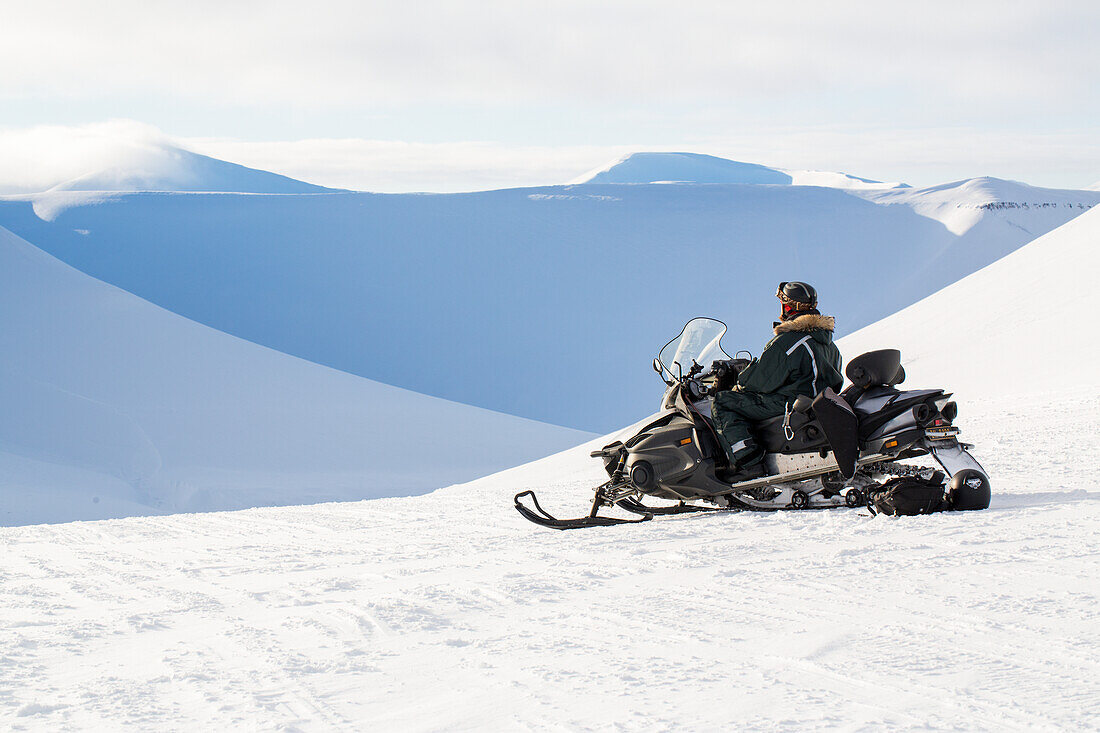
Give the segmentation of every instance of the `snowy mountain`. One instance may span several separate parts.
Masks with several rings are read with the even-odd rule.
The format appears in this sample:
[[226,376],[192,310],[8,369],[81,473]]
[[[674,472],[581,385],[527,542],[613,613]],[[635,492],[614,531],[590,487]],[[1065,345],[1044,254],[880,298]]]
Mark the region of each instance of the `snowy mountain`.
[[[0,700],[0,719],[32,727],[175,728],[599,729],[1080,730],[1100,719],[1095,612],[1100,503],[1094,479],[1100,467],[1100,389],[1088,371],[1098,348],[1066,299],[1066,284],[1095,277],[1100,212],[1090,212],[968,278],[840,342],[846,357],[881,346],[901,346],[912,387],[943,386],[957,391],[962,429],[993,478],[994,502],[988,511],[874,519],[857,510],[699,515],[561,534],[529,525],[511,509],[511,494],[532,487],[555,513],[581,512],[604,475],[584,446],[470,483],[411,498],[0,530],[4,561],[0,604],[9,633],[0,636],[0,658],[11,692]],[[655,410],[660,384],[653,384],[640,411]]]
[[[0,224],[69,264],[190,319],[295,356],[422,393],[561,425],[602,432],[633,421],[656,379],[648,366],[655,351],[692,315],[720,316],[730,325],[729,345],[759,351],[776,315],[775,286],[781,280],[802,279],[814,283],[843,335],[896,311],[992,262],[1100,201],[1100,192],[1056,192],[1014,184],[997,191],[987,186],[879,193],[809,186],[737,184],[679,185],[588,184],[440,195],[331,194],[271,196],[234,194],[53,192],[54,197],[92,196],[95,201],[61,201],[47,213],[40,196],[0,198]],[[956,234],[936,218],[957,211],[978,220]],[[1011,201],[1028,207],[997,208]]]
[[574,185],[590,183],[595,184],[695,183],[700,184],[769,184],[829,187],[851,189],[874,189],[907,187],[899,183],[884,183],[836,172],[780,169],[756,164],[740,162],[709,155],[679,152],[640,152],[626,155],[604,166],[582,175],[570,182]]
[[756,164],[739,162],[708,155],[678,152],[632,153],[574,179],[570,184],[629,184],[671,182],[763,184],[788,184],[792,182],[791,176],[780,170]]
[[907,205],[920,214],[939,221],[952,232],[961,236],[983,221],[1025,229],[1030,234],[1036,236],[1065,222],[1068,209],[1070,214],[1085,211],[1097,202],[1091,194],[1075,190],[1040,188],[1019,182],[987,177],[982,177],[944,184],[927,188],[881,191],[864,191],[859,194],[871,200],[888,205]]
[[284,176],[231,163],[188,151],[166,143],[140,145],[139,152],[129,155],[123,164],[92,171],[54,186],[50,191],[184,191],[286,194],[325,193],[337,190],[310,184]]
[[883,182],[862,178],[839,172],[811,170],[789,170],[785,171],[792,177],[792,185],[803,186],[818,186],[854,190],[874,190],[907,189],[910,185],[900,182]]
[[1080,301],[1072,295],[1081,285],[1100,277],[1100,210],[1093,209],[1000,260],[897,313],[839,340],[846,356],[889,346],[901,349],[909,381],[915,384],[942,382],[958,392],[979,395],[1063,392],[1100,386],[1100,340],[1082,336]]
[[416,394],[312,364],[201,326],[72,269],[4,230],[0,230],[0,491],[0,525],[187,511],[203,511],[411,494],[480,475],[578,443],[589,435]]

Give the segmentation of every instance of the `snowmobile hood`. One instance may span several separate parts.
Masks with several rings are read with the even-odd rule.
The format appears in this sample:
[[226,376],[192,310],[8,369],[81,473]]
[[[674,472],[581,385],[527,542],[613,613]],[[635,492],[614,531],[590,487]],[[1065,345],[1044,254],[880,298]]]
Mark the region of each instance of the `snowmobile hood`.
[[816,314],[806,314],[787,321],[776,324],[773,329],[776,336],[788,332],[806,332],[811,334],[815,339],[824,343],[831,342],[833,332],[835,328],[835,317]]

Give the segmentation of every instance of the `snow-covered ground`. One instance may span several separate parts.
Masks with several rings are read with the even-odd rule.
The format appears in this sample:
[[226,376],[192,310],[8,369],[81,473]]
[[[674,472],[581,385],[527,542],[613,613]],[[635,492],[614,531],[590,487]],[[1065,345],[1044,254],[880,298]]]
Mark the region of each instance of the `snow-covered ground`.
[[184,511],[204,511],[414,494],[531,460],[586,440],[589,434],[428,397],[300,360],[197,324],[83,274],[0,228],[0,525],[53,522]]
[[[1092,212],[965,281],[840,344],[849,357],[862,348],[913,344],[909,386],[952,386],[959,374],[960,425],[991,475],[995,494],[988,511],[903,518],[869,517],[859,510],[702,515],[654,520],[645,524],[558,533],[526,523],[509,506],[514,491],[535,487],[551,512],[580,513],[602,472],[583,447],[480,480],[415,498],[1,529],[0,579],[0,721],[12,729],[105,728],[247,728],[301,730],[606,729],[1095,730],[1100,720],[1100,495],[1095,486],[1100,462],[1100,389],[1068,366],[1090,334],[1066,326],[1076,311],[1050,308],[1073,282],[1095,280],[1100,213]],[[989,337],[960,338],[977,320],[1003,335],[1056,332],[1036,381],[999,370],[984,383],[970,379],[978,364],[991,360]],[[1032,288],[1015,291],[1012,320],[973,311],[1040,266]],[[924,356],[939,333],[950,356]],[[1034,322],[1021,329],[1018,314],[1033,313]]]
[[[1,529],[0,622],[0,722],[15,730],[69,727],[452,730],[593,728],[802,730],[808,727],[999,730],[1094,728],[1100,712],[1097,538],[1100,534],[1096,440],[1098,392],[965,404],[962,423],[995,479],[995,501],[987,512],[889,519],[850,510],[697,516],[561,534],[528,524],[509,508],[513,491],[536,486],[552,510],[582,510],[599,472],[579,451],[420,498]],[[1060,440],[1075,447],[1073,454],[1049,452]]]

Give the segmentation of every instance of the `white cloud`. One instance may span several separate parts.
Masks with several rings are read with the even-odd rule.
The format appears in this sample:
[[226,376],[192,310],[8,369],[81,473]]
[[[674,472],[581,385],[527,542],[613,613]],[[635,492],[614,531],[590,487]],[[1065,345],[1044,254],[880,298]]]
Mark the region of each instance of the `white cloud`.
[[1084,105],[1100,66],[1094,43],[1100,6],[1091,0],[1006,3],[996,0],[891,4],[872,2],[733,2],[722,0],[679,3],[631,0],[487,0],[474,4],[435,0],[402,3],[324,2],[224,2],[152,3],[141,0],[98,2],[42,0],[6,7],[0,33],[0,95],[48,94],[79,99],[94,95],[149,93],[233,103],[350,106],[439,103],[564,103],[651,104],[703,102],[740,108],[784,98],[839,96],[845,103],[873,109],[888,101],[913,106],[952,104],[942,112],[1016,104],[1020,111],[1039,100],[1061,99]]
[[[408,2],[212,0],[170,3],[141,0],[8,2],[0,22],[0,124],[96,120],[111,116],[134,116],[191,136],[184,141],[200,152],[327,185],[379,190],[464,190],[567,181],[578,173],[632,150],[690,150],[786,167],[840,169],[866,176],[928,183],[986,173],[1053,185],[1083,185],[1096,179],[1100,60],[1094,42],[1100,7],[1095,0],[928,2],[917,3],[700,0],[688,3],[647,0],[487,0],[473,4],[442,0]],[[42,144],[57,128],[0,131],[0,190],[33,190],[86,172],[109,155],[133,155],[134,143],[119,129],[78,126],[76,136],[55,148]]]
[[43,125],[26,128],[0,129],[0,194],[38,192],[85,174],[111,167],[128,167],[142,164],[152,150],[168,141],[167,137],[154,127],[129,120],[114,120],[77,126]]

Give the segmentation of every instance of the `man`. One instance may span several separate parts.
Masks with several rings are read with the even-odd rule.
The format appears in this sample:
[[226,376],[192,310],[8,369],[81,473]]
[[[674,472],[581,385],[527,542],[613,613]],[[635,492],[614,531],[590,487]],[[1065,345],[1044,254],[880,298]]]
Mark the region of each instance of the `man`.
[[813,287],[803,282],[782,282],[776,294],[781,303],[781,321],[774,324],[774,338],[766,345],[762,354],[741,371],[732,390],[716,392],[712,399],[712,416],[721,441],[730,459],[731,472],[725,478],[733,483],[763,476],[764,451],[754,440],[749,425],[783,414],[787,405],[801,395],[812,397],[829,387],[839,391],[843,383],[841,354],[832,341],[834,317],[822,316],[817,309],[817,294]]

